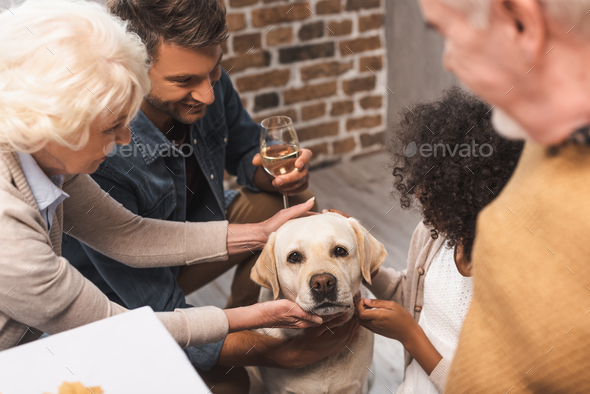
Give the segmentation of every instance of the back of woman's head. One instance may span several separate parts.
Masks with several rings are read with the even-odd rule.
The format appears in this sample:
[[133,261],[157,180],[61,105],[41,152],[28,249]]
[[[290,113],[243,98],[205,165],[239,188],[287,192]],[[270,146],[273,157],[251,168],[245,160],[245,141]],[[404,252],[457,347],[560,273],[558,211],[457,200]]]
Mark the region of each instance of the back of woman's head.
[[470,259],[478,213],[500,193],[510,178],[516,166],[524,143],[504,139],[495,132],[491,123],[491,108],[477,98],[455,87],[444,93],[441,99],[431,102],[418,104],[402,112],[402,119],[395,127],[392,148],[394,187],[393,195],[399,199],[403,208],[410,208],[415,198],[419,200],[424,223],[432,228],[432,235],[435,239],[440,233],[446,235],[450,247],[461,242],[465,255]]
[[136,35],[127,32],[125,23],[109,14],[104,6],[80,0],[29,0],[19,6],[6,8],[0,15],[0,123],[0,144],[7,145],[14,150],[36,151],[51,141],[73,148],[80,148],[87,142],[89,126],[97,117],[112,113],[118,115],[128,115],[128,122],[136,113],[143,97],[149,90],[149,80],[146,68],[147,54],[144,46]]

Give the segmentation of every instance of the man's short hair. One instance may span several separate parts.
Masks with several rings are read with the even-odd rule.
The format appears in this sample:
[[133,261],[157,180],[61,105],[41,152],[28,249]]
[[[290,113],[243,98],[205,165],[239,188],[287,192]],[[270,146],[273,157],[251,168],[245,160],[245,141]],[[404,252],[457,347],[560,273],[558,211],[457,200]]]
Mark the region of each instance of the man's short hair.
[[228,38],[228,30],[225,16],[226,12],[224,7],[216,0],[108,0],[107,5],[111,12],[122,19],[128,22],[128,28],[140,36],[146,46],[150,57],[152,61],[156,60],[160,43],[174,44],[186,48],[196,49],[218,45]]

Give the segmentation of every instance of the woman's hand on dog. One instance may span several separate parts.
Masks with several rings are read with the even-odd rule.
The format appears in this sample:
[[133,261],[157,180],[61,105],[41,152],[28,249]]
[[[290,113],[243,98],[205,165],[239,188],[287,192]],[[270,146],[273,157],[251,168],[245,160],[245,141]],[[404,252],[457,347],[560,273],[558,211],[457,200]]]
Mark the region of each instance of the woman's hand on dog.
[[270,218],[260,223],[248,224],[228,224],[227,241],[228,254],[233,255],[245,252],[251,252],[254,250],[262,250],[266,244],[271,234],[288,221],[295,218],[308,215],[315,203],[315,196],[306,202],[280,211]]
[[282,328],[299,329],[311,327],[316,327],[324,322],[320,317],[302,309],[298,304],[288,300],[277,300],[256,304],[251,306],[224,310],[229,322],[229,333],[234,332],[258,328]]
[[259,312],[262,324],[258,328],[290,328],[299,329],[312,327],[316,327],[324,322],[322,318],[308,311],[303,310],[299,305],[289,300],[284,299],[256,304],[255,306],[259,308]]
[[285,223],[292,219],[309,215],[311,210],[315,203],[315,197],[314,197],[304,203],[296,205],[286,209],[283,209],[270,218],[260,223],[260,227],[262,235],[265,239],[265,243],[273,232],[277,231]]

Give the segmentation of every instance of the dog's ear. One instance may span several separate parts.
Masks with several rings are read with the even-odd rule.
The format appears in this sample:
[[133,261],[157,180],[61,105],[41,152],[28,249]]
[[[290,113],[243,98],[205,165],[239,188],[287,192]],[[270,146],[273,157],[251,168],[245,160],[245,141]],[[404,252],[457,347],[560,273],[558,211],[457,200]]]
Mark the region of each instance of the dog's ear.
[[371,284],[372,280],[371,274],[377,270],[385,260],[387,253],[383,244],[378,241],[354,218],[349,218],[348,220],[356,234],[357,240],[357,254],[358,254],[361,267],[361,272],[364,279],[368,284]]
[[253,268],[250,276],[253,281],[257,284],[273,291],[273,296],[275,300],[278,298],[280,290],[278,279],[278,274],[276,268],[276,263],[274,253],[274,246],[276,238],[276,233],[272,233],[261,254]]

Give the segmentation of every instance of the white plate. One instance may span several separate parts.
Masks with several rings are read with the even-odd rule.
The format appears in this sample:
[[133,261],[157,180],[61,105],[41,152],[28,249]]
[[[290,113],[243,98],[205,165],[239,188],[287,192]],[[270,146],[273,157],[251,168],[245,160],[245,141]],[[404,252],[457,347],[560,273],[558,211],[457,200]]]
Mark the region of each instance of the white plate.
[[87,387],[98,386],[107,394],[187,393],[207,394],[209,390],[193,368],[185,354],[149,307],[144,307],[27,344],[0,352],[0,394],[41,394],[46,393],[57,394],[59,386],[64,382],[80,382]]

